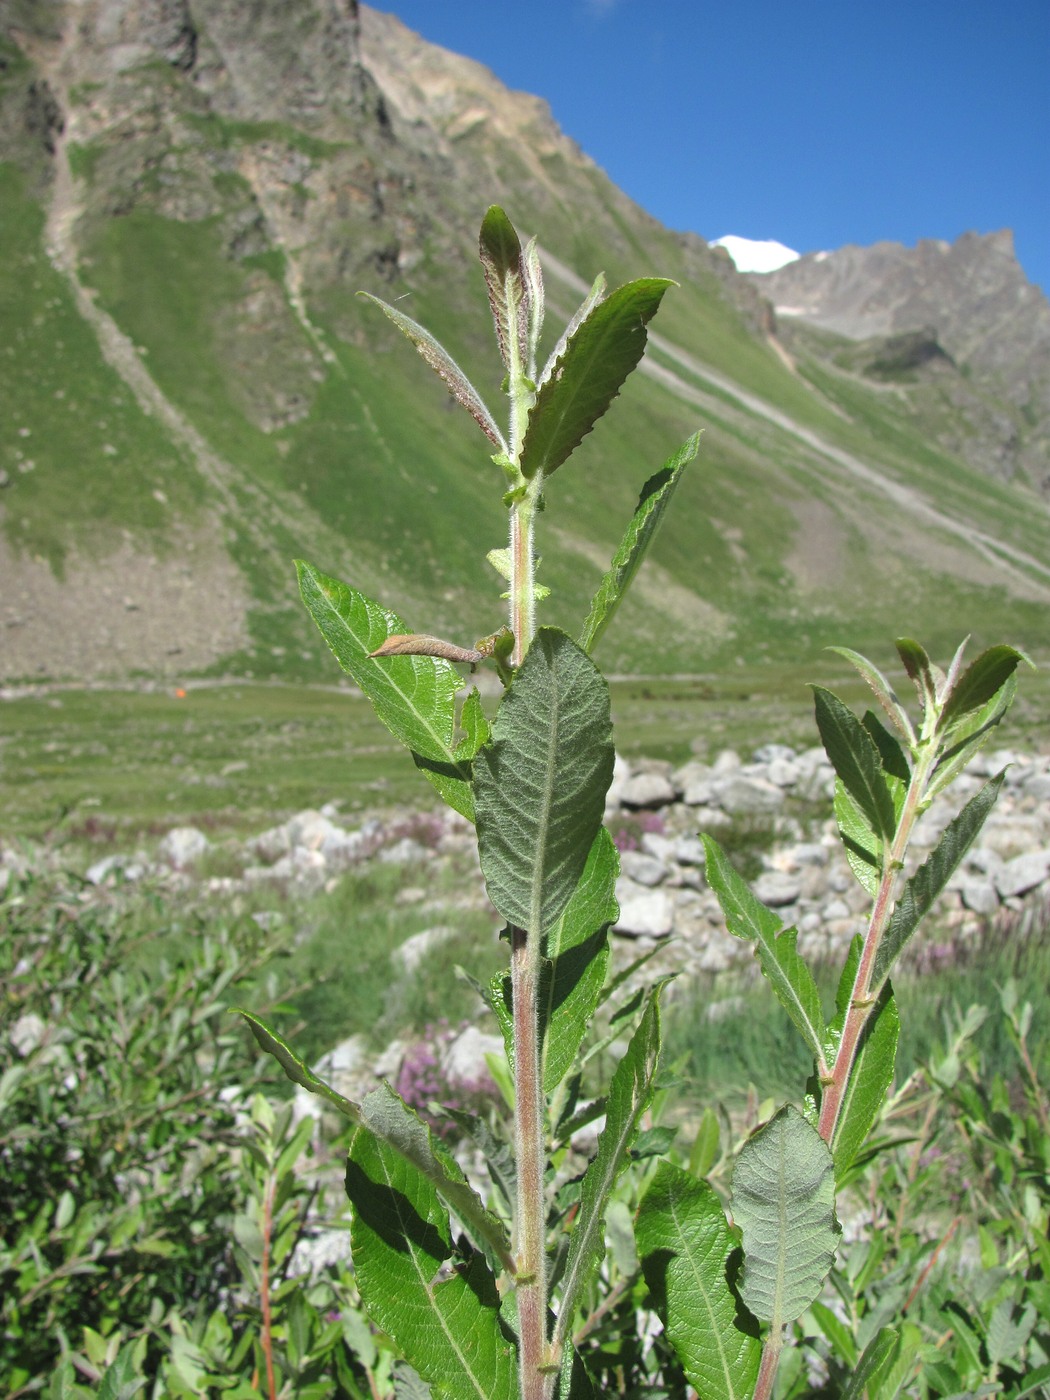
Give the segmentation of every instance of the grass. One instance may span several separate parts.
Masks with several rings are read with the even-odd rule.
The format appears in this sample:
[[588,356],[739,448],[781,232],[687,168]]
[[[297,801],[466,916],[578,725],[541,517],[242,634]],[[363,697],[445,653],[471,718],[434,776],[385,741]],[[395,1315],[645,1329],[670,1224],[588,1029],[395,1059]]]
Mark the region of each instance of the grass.
[[[989,1075],[999,1072],[1010,1079],[1015,1061],[999,1012],[999,989],[1012,977],[1034,1009],[1029,1044],[1036,1049],[1038,1072],[1050,1075],[1050,914],[1046,910],[1021,939],[1008,930],[989,926],[974,944],[949,948],[937,943],[935,929],[929,926],[919,932],[915,952],[893,983],[902,1023],[896,1063],[896,1083],[902,1083],[917,1067],[945,1049],[954,1012],[978,1004],[992,1012],[974,1039],[986,1057]],[[666,1062],[680,1064],[688,1098],[697,1104],[719,1101],[735,1108],[744,1102],[752,1085],[763,1092],[799,1101],[812,1066],[804,1044],[766,982],[756,973],[746,979],[737,973],[697,977],[689,994],[671,1005],[666,1020]],[[838,968],[814,969],[827,1009],[833,1005]]]
[[[236,836],[258,832],[282,815],[335,800],[348,812],[430,801],[409,758],[377,721],[368,703],[355,692],[338,688],[218,682],[193,686],[180,698],[175,686],[142,690],[57,690],[0,701],[0,827],[6,834],[107,846],[189,823]],[[611,686],[618,746],[627,757],[649,756],[683,762],[696,752],[711,758],[724,746],[748,751],[767,739],[807,746],[817,741],[802,672],[772,667],[721,678],[627,680]]]
[[262,830],[282,814],[340,799],[348,811],[393,804],[419,795],[418,777],[408,757],[385,735],[364,699],[337,690],[254,685],[191,688],[182,699],[171,689],[149,691],[68,691],[8,701],[2,707],[5,741],[0,749],[0,824],[5,833],[109,847],[189,822],[211,831],[245,835]]
[[[187,686],[182,698],[173,686],[126,690],[54,689],[0,700],[0,830],[8,837],[42,838],[106,849],[186,823],[233,835],[252,835],[295,811],[337,800],[345,813],[430,801],[408,756],[379,723],[366,700],[347,688],[216,681]],[[627,758],[713,759],[722,748],[735,748],[746,757],[762,742],[783,742],[802,750],[818,743],[807,682],[818,681],[859,709],[870,701],[869,691],[838,658],[815,655],[807,663],[739,665],[717,675],[620,679],[611,685],[617,747]],[[1050,658],[1039,671],[1024,671],[1001,742],[1010,747],[1045,746],[1050,702]],[[886,656],[874,656],[908,703],[911,690]]]
[[[423,1033],[428,1025],[476,1018],[479,1008],[477,991],[456,971],[461,966],[482,985],[506,966],[506,951],[498,939],[498,925],[490,910],[457,908],[453,902],[466,881],[477,879],[473,872],[442,870],[435,885],[431,871],[370,862],[361,873],[348,872],[330,894],[322,895],[293,910],[299,930],[274,1025],[294,1042],[299,1053],[312,1061],[352,1034],[363,1032],[378,1050],[394,1037]],[[392,967],[391,954],[408,938],[432,927],[451,927],[454,933],[429,954],[424,966],[405,974]],[[426,901],[403,903],[397,897],[415,881],[426,886]]]
[[41,244],[43,218],[39,206],[25,194],[23,179],[11,166],[0,165],[0,318],[9,330],[0,358],[0,395],[7,429],[0,437],[0,468],[7,474],[2,528],[17,552],[45,558],[59,575],[68,550],[75,548],[97,557],[121,542],[123,529],[131,530],[162,551],[173,514],[194,519],[207,497],[202,479],[166,436],[159,422],[143,413],[118,374],[101,358],[93,333],[78,311],[67,283],[52,267]]

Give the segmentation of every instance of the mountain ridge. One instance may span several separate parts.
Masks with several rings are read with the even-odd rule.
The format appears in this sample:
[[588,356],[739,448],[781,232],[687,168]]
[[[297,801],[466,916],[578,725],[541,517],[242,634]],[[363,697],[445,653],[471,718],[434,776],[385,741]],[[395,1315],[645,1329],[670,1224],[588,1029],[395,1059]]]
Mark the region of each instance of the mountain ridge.
[[499,485],[472,432],[381,318],[352,295],[358,286],[398,300],[442,338],[491,402],[499,395],[473,250],[480,213],[495,198],[547,249],[552,308],[565,315],[601,266],[614,281],[659,272],[681,283],[661,313],[644,370],[551,492],[553,525],[571,550],[544,567],[554,592],[547,619],[572,628],[645,478],[702,419],[708,431],[699,461],[606,657],[610,668],[674,672],[847,639],[858,645],[900,630],[1012,629],[1031,645],[1050,591],[1044,551],[1049,515],[1034,493],[985,480],[918,432],[913,385],[887,384],[841,362],[844,342],[783,323],[759,288],[695,235],[669,232],[628,199],[554,122],[541,99],[510,92],[479,64],[432,48],[393,18],[343,0],[309,0],[292,15],[275,0],[94,0],[84,7],[19,0],[0,57],[0,135],[6,238],[14,253],[0,296],[15,332],[0,386],[26,435],[0,447],[1,674],[7,677],[219,670],[322,675],[325,663],[294,596],[287,559],[301,553],[394,606],[416,625],[466,638],[492,630],[495,587],[482,556],[502,535]]
[[[1029,282],[1015,256],[1012,232],[1006,228],[990,234],[965,233],[952,243],[934,239],[921,240],[913,249],[891,242],[806,255],[772,272],[748,274],[750,281],[772,301],[779,323],[797,320],[856,342],[870,342],[875,349],[892,338],[922,333],[929,342],[927,359],[938,346],[953,366],[975,377],[982,388],[994,388],[999,405],[982,414],[977,400],[956,386],[958,408],[973,415],[974,437],[968,458],[978,467],[1009,479],[1020,472],[1041,492],[1050,494],[1050,304],[1040,288]],[[1002,405],[1014,411],[1003,416]]]

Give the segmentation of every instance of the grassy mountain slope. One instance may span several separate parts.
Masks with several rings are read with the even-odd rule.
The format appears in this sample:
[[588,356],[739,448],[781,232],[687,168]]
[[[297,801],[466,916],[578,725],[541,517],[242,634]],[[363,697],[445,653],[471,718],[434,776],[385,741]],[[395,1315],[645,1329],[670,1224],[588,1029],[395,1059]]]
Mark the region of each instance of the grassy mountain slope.
[[[0,442],[0,606],[5,612],[0,675],[211,669],[322,676],[328,669],[296,600],[289,559],[301,554],[396,607],[411,625],[469,641],[500,622],[499,583],[483,556],[503,539],[502,480],[483,437],[381,315],[353,295],[361,287],[393,300],[439,335],[498,412],[501,379],[473,246],[482,211],[495,200],[544,245],[551,338],[599,269],[615,283],[649,273],[677,279],[656,322],[651,355],[569,467],[552,480],[541,539],[548,619],[574,629],[646,479],[698,424],[706,434],[652,558],[602,649],[610,669],[670,673],[784,655],[838,641],[883,650],[892,635],[912,631],[944,651],[965,631],[1038,649],[1045,643],[1050,517],[1035,493],[989,480],[926,441],[910,403],[833,366],[816,336],[789,355],[769,337],[763,301],[698,239],[665,230],[629,201],[555,126],[538,100],[506,91],[481,67],[426,45],[389,17],[317,0],[294,7],[220,0],[202,17],[183,1],[104,0],[79,27],[61,5],[23,5],[5,48],[0,101],[2,312],[10,333],[0,364],[4,419],[22,429]],[[67,593],[84,605],[67,617]]]

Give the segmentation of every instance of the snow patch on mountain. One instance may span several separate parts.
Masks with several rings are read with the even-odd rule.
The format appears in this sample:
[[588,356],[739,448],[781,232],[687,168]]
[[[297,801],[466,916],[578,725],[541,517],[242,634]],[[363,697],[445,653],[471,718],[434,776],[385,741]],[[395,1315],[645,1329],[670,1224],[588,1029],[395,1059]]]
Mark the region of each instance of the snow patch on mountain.
[[725,248],[739,272],[762,273],[772,272],[799,259],[800,253],[775,240],[753,240],[733,235],[727,235],[714,241],[712,246]]

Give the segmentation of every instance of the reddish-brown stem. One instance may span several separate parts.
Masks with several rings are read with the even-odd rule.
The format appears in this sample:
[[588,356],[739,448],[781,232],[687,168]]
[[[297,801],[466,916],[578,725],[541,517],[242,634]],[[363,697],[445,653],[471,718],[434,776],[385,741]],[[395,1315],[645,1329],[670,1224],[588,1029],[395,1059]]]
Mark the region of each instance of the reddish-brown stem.
[[552,1379],[547,1369],[549,1359],[546,1332],[547,1295],[544,1178],[544,1099],[542,1089],[538,1020],[539,950],[529,945],[535,937],[518,928],[511,928],[512,949],[511,964],[514,1035],[515,1143],[517,1166],[517,1188],[514,1249],[517,1263],[517,1300],[520,1350],[519,1365],[521,1400],[544,1400]]
[[893,907],[894,890],[929,777],[931,758],[927,757],[916,764],[891,847],[884,858],[882,873],[856,973],[841,1039],[830,1078],[823,1088],[818,1130],[830,1147],[845,1093],[864,1031],[876,1001],[872,993],[872,978],[880,942]]
[[772,1396],[782,1343],[782,1330],[774,1329],[767,1336],[763,1349],[758,1376],[753,1394],[753,1400],[768,1400]]
[[261,1345],[265,1361],[268,1396],[270,1400],[276,1400],[276,1388],[273,1358],[271,1301],[270,1296],[270,1265],[273,1203],[277,1182],[271,1177],[267,1182],[263,1202],[262,1240],[263,1244],[260,1284],[260,1296],[262,1319]]
[[902,1315],[907,1313],[912,1303],[925,1283],[928,1277],[941,1253],[953,1236],[961,1221],[961,1217],[956,1216],[952,1221],[948,1229],[937,1245],[915,1284],[909,1294],[902,1308]]

